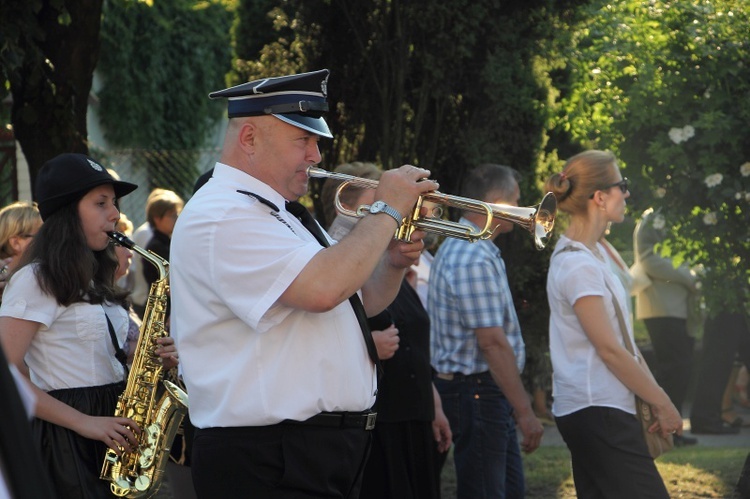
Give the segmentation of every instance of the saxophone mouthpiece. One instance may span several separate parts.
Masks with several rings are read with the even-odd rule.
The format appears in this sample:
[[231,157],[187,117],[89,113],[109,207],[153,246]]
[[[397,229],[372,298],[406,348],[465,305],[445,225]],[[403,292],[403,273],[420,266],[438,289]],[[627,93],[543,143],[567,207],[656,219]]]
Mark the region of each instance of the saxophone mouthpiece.
[[120,232],[113,231],[111,232],[107,232],[108,236],[114,241],[119,244],[132,250],[136,243]]

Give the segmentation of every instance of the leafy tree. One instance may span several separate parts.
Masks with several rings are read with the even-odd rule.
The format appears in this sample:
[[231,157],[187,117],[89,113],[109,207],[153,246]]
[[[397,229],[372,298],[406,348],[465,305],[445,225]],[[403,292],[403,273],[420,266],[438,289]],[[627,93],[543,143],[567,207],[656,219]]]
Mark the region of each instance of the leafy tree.
[[102,0],[63,0],[51,1],[31,0],[23,1],[1,0],[0,5],[0,66],[3,80],[7,82],[12,96],[11,121],[16,139],[20,144],[29,165],[32,183],[38,170],[46,160],[62,152],[88,152],[86,114],[93,73],[98,57]]
[[[363,0],[355,3],[344,0],[289,0],[277,3],[270,14],[280,35],[255,54],[246,53],[236,66],[233,82],[324,67],[332,70],[328,88],[333,108],[327,119],[335,137],[333,141],[321,141],[325,165],[329,167],[353,159],[375,161],[387,169],[409,162],[430,169],[445,193],[458,193],[465,170],[483,162],[500,163],[515,167],[522,173],[522,200],[531,205],[541,198],[539,176],[558,160],[554,150],[546,152],[547,132],[555,103],[550,71],[560,65],[553,35],[564,31],[581,0],[555,1],[539,0],[498,2],[494,0],[455,0],[449,3],[429,0]],[[547,327],[545,287],[548,254],[534,251],[530,235],[519,228],[499,238],[527,342],[534,343],[536,352],[543,350]],[[312,196],[318,215],[323,213],[317,193],[319,186],[313,185]],[[243,0],[241,6],[268,4],[257,0]]]
[[663,254],[704,267],[703,292],[710,312],[741,311],[748,306],[750,231],[747,221],[750,203],[750,145],[746,128],[750,118],[750,48],[747,37],[750,21],[748,0],[650,1],[627,0],[622,2],[598,3],[585,24],[577,31],[577,42],[569,56],[572,86],[564,99],[565,113],[560,122],[582,146],[612,149],[619,155],[633,181],[633,205],[640,210],[651,205],[661,207],[672,238],[660,248]]
[[[178,177],[166,168],[149,168],[151,162],[164,161],[163,154],[148,155],[143,166],[150,170],[152,187],[173,185],[177,178],[184,178],[184,185],[174,185],[176,191],[186,194],[192,191],[192,183],[199,173],[194,162],[185,162],[186,152],[203,147],[225,109],[222,104],[208,99],[208,92],[224,87],[224,75],[230,67],[230,46],[229,33],[231,17],[225,6],[218,2],[197,2],[193,0],[161,0],[150,5],[134,0],[108,0],[105,5],[102,35],[102,54],[99,68],[104,83],[99,91],[101,120],[107,140],[114,146],[166,151],[180,151],[181,161],[174,161],[185,171]],[[169,177],[163,177],[165,171],[170,173]]]

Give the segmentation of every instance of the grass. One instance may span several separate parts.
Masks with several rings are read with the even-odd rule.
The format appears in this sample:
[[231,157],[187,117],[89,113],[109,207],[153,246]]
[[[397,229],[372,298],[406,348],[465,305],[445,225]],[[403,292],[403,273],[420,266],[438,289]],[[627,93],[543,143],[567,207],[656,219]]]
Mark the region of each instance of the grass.
[[[741,469],[748,454],[747,448],[716,447],[703,447],[701,448],[683,448],[675,449],[657,459],[656,464],[672,498],[736,498],[734,491]],[[524,469],[526,478],[528,499],[576,498],[576,494],[570,469],[569,454],[566,447],[540,447],[535,453],[524,456]],[[452,456],[449,456],[442,474],[442,499],[454,499],[456,492]]]

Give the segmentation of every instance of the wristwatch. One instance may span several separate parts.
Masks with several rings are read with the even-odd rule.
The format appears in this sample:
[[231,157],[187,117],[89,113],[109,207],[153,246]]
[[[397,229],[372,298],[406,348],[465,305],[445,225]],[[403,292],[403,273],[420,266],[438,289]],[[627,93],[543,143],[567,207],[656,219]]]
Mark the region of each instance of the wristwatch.
[[381,200],[376,201],[370,206],[369,211],[371,214],[384,213],[392,217],[396,220],[398,227],[402,225],[403,218],[399,212]]

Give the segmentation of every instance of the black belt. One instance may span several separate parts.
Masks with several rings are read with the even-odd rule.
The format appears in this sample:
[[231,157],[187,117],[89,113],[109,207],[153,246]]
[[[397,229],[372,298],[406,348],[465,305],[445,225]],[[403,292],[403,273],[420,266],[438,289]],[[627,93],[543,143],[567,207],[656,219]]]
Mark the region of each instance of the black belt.
[[489,371],[484,371],[484,372],[469,374],[464,374],[459,372],[451,373],[436,373],[435,376],[436,378],[448,381],[461,380],[470,380],[486,378],[492,379]]
[[374,429],[377,413],[369,411],[359,413],[345,412],[322,412],[304,421],[288,420],[284,420],[282,424],[304,425],[339,428],[357,428],[369,431]]

